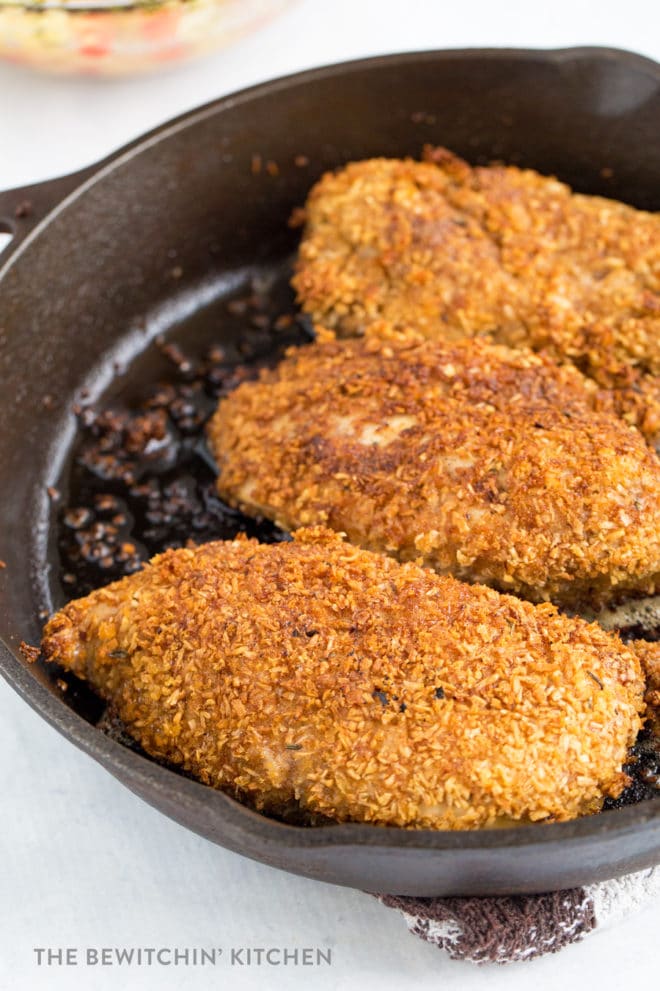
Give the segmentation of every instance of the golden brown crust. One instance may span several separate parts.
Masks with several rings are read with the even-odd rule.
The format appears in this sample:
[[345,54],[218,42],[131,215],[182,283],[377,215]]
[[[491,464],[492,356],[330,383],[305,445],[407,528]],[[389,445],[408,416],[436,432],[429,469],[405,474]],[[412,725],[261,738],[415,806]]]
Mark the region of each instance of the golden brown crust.
[[249,799],[259,809],[278,811],[296,799],[305,810],[338,819],[432,828],[470,828],[517,820],[567,819],[599,809],[604,795],[618,795],[625,781],[621,767],[641,725],[643,678],[635,653],[596,626],[562,616],[550,605],[537,606],[357,549],[330,532],[317,529],[301,533],[295,543],[263,545],[245,539],[165,552],[138,573],[68,604],[45,626],[43,653],[87,680],[112,704],[134,737],[153,755],[178,764],[206,783]]
[[660,217],[604,198],[575,194],[563,183],[528,170],[502,166],[473,168],[443,149],[435,149],[424,161],[376,159],[352,163],[333,174],[326,174],[311,191],[306,206],[307,221],[293,283],[304,308],[315,320],[345,334],[364,333],[378,319],[398,328],[414,327],[429,337],[448,339],[487,334],[500,343],[546,350],[558,358],[572,361],[602,386],[615,391],[614,405],[654,443],[660,441]]
[[638,640],[631,643],[641,663],[643,672],[645,674],[647,690],[645,696],[648,717],[653,731],[656,736],[660,737],[660,642],[651,642]]
[[572,607],[601,605],[625,594],[651,595],[660,589],[660,463],[637,432],[612,415],[594,410],[599,401],[595,386],[572,368],[532,354],[469,339],[451,344],[402,335],[317,343],[295,351],[256,382],[246,383],[221,402],[208,431],[219,468],[218,488],[223,498],[253,514],[263,514],[287,528],[320,523],[346,533],[353,543],[407,560],[419,558],[439,572],[487,584],[537,600],[549,599]]

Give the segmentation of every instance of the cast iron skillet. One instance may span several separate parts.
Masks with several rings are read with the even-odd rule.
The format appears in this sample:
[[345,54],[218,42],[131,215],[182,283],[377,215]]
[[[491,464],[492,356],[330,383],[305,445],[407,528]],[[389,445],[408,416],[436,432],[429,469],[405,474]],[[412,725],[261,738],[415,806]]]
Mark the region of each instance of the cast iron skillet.
[[[202,325],[207,307],[252,272],[277,267],[296,247],[286,219],[318,175],[348,160],[377,155],[418,155],[424,142],[442,143],[476,163],[497,158],[556,174],[580,190],[617,197],[640,207],[660,210],[660,66],[635,55],[603,48],[556,51],[458,51],[405,54],[323,68],[262,85],[218,101],[162,127],[95,166],[76,175],[0,195],[0,228],[15,233],[0,270],[1,437],[0,556],[7,564],[0,574],[0,669],[12,686],[49,722],[145,800],[179,822],[229,849],[299,874],[369,890],[426,895],[536,892],[587,883],[648,866],[660,860],[660,799],[570,823],[471,833],[415,831],[350,824],[312,828],[289,826],[255,814],[228,797],[177,774],[118,744],[93,726],[91,712],[80,697],[61,698],[46,671],[21,659],[19,641],[39,642],[38,609],[63,603],[47,485],[66,486],[67,458],[76,426],[70,408],[83,383],[97,396],[112,383],[112,359],[144,352],[137,365],[148,370],[156,360],[147,344],[154,328],[184,335],[191,312]],[[278,163],[279,173],[254,169],[254,155]],[[222,344],[223,324],[212,307],[212,332]],[[46,391],[53,398],[49,410],[40,403]],[[19,207],[26,198],[33,206],[28,216]],[[171,280],[174,257],[180,279]]]

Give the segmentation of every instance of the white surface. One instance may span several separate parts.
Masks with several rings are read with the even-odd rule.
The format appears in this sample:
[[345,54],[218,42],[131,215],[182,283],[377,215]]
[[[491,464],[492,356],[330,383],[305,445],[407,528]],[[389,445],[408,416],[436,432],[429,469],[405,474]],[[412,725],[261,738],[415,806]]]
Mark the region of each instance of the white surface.
[[[660,904],[652,906],[616,927],[550,958],[507,968],[481,968],[455,963],[409,935],[402,919],[366,895],[288,876],[226,852],[182,829],[143,804],[40,720],[2,682],[0,700],[0,989],[154,988],[372,988],[517,989],[533,981],[537,990],[588,986],[609,991],[648,979],[657,984],[657,938]],[[544,5],[524,0],[506,3],[478,0],[465,4],[428,0],[301,0],[293,10],[259,34],[200,64],[141,80],[111,82],[51,79],[0,65],[0,189],[23,184],[82,168],[162,120],[241,86],[316,64],[389,51],[438,47],[607,45],[631,48],[660,59],[660,15],[655,1],[560,0]],[[331,946],[334,960],[331,968],[145,968],[139,969],[37,968],[33,947],[140,946]]]

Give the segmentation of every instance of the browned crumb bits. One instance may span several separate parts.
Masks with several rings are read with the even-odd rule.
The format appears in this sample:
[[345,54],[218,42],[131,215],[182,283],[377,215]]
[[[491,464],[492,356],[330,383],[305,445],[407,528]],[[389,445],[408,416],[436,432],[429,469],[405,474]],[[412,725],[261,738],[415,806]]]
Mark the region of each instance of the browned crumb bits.
[[33,663],[37,661],[41,652],[39,647],[31,645],[22,640],[19,646],[20,652],[28,663]]
[[291,213],[288,222],[288,226],[294,229],[303,227],[306,221],[306,210],[302,207],[295,207]]

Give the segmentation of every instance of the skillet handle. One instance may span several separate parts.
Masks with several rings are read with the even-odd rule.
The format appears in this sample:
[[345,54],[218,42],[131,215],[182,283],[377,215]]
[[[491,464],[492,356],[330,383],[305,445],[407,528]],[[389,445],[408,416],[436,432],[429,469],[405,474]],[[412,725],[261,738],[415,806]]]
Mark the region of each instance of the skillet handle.
[[27,186],[0,192],[0,233],[11,234],[11,239],[0,253],[0,269],[5,264],[35,227],[74,190],[99,169],[97,164],[75,173]]

